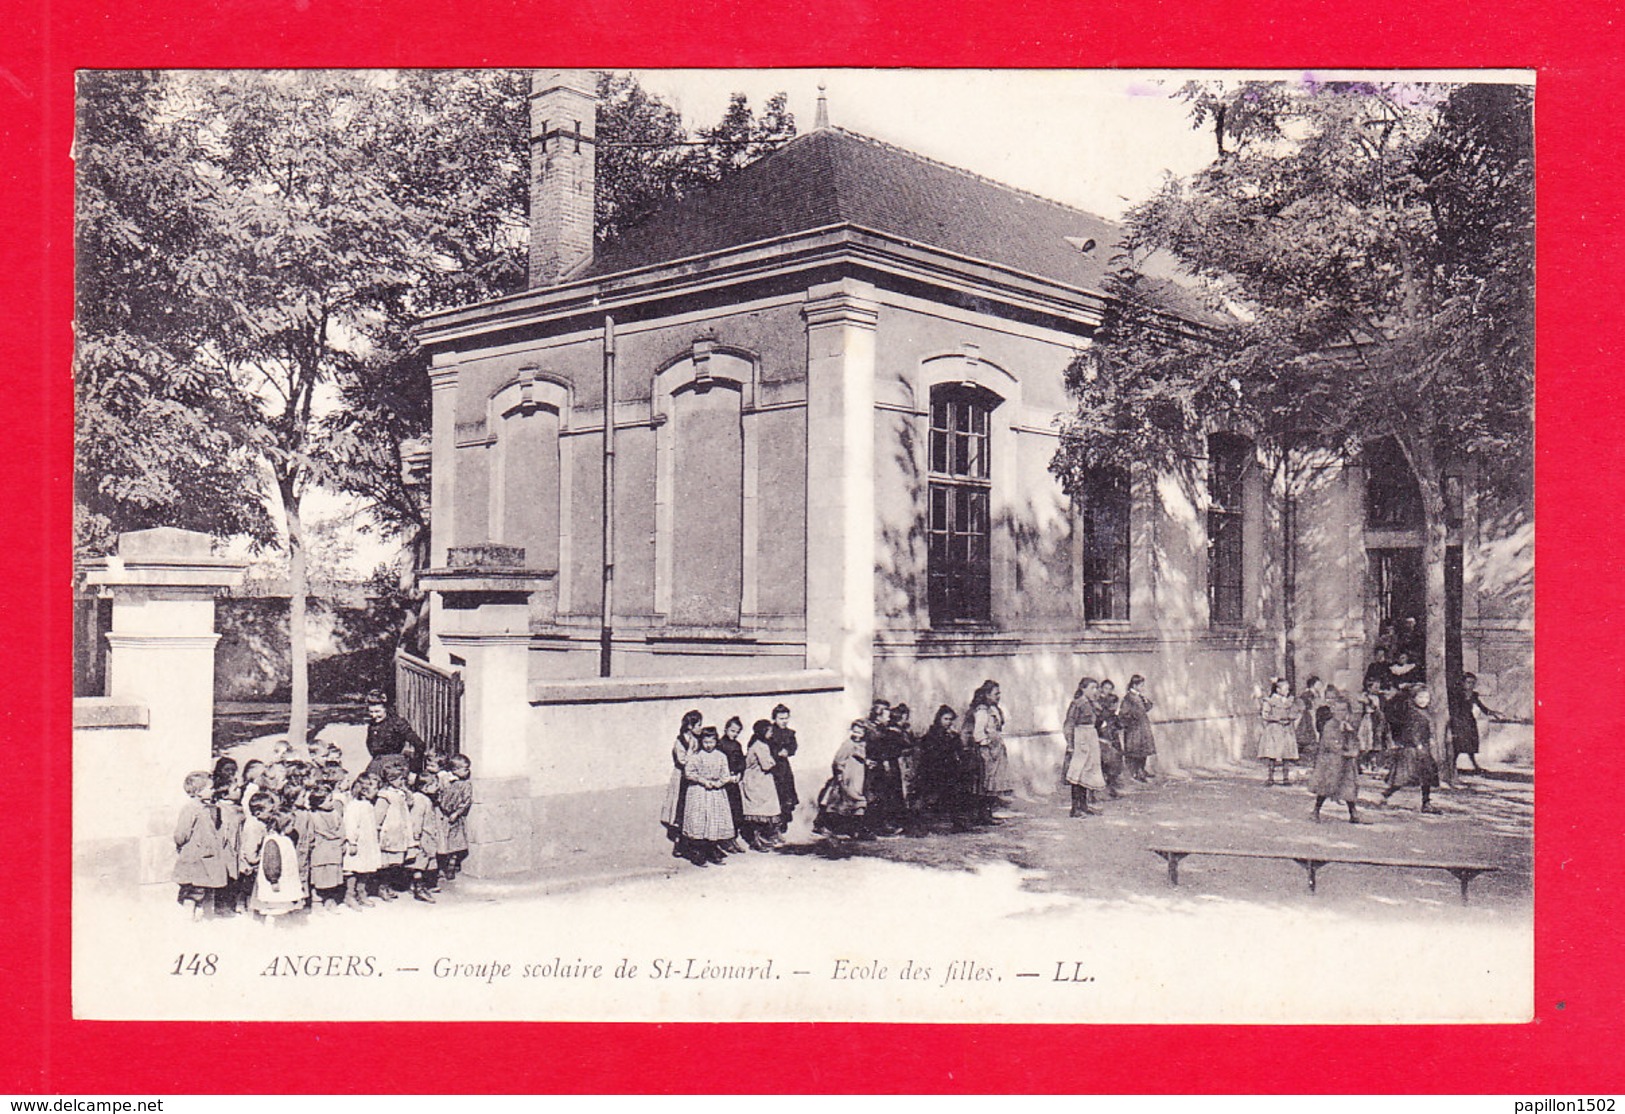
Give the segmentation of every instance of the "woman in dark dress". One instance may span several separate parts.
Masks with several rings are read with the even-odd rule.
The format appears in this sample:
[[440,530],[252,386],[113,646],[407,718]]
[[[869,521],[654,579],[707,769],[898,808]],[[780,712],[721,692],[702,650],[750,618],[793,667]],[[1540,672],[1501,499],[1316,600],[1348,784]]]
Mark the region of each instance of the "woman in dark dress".
[[775,762],[772,772],[781,807],[779,834],[783,835],[788,829],[799,800],[796,788],[794,772],[789,759],[796,754],[798,747],[796,732],[790,726],[791,710],[783,703],[775,706],[771,713],[772,725],[769,735],[769,746]]
[[958,715],[949,705],[940,705],[931,725],[920,739],[917,784],[921,811],[924,816],[944,815],[951,819],[957,832],[969,827],[973,807],[961,738],[956,727]]

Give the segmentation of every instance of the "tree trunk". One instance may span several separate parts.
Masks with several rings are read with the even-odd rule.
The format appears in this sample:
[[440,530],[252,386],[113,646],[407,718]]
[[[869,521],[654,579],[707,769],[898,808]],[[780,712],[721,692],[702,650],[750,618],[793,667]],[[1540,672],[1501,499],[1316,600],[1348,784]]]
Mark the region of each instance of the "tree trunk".
[[1401,443],[1417,480],[1423,509],[1423,561],[1424,565],[1426,637],[1424,663],[1432,700],[1429,712],[1432,723],[1432,749],[1443,779],[1453,786],[1456,782],[1455,761],[1448,736],[1449,694],[1454,679],[1447,675],[1447,630],[1446,553],[1447,533],[1442,471],[1428,447],[1400,438]]
[[1282,581],[1282,620],[1284,636],[1284,674],[1291,688],[1296,692],[1296,657],[1297,649],[1295,633],[1296,615],[1295,603],[1297,574],[1297,497],[1290,484],[1283,495],[1282,506]]
[[295,481],[287,480],[282,483],[282,497],[288,537],[289,577],[290,701],[288,744],[297,752],[303,750],[308,738],[309,704],[308,681],[308,650],[306,628],[306,616],[309,590],[307,566],[300,514],[300,500]]
[[1433,727],[1433,751],[1443,779],[1452,785],[1456,782],[1455,760],[1448,737],[1449,693],[1453,679],[1447,675],[1447,610],[1445,573],[1446,537],[1442,498],[1437,491],[1431,497],[1424,485],[1423,502],[1426,509],[1423,558],[1426,587],[1426,633],[1425,664],[1432,700],[1430,711]]

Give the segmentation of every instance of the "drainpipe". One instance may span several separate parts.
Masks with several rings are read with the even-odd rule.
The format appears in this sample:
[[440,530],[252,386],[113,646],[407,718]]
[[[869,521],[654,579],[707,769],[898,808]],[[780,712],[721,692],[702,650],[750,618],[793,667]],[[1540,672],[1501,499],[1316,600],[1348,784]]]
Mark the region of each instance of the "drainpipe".
[[599,676],[608,678],[612,673],[614,539],[615,419],[615,330],[613,317],[606,315],[603,328],[603,369],[602,382],[604,418],[602,476],[602,574]]

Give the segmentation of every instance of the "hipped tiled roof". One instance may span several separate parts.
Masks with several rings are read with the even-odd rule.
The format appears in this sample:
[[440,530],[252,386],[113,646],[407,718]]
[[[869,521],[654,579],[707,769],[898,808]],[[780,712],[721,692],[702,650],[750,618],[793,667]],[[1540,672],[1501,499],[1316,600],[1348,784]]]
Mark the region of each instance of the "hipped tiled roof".
[[[836,128],[823,128],[796,139],[723,180],[654,213],[609,245],[599,245],[591,265],[578,277],[602,276],[833,225],[857,226],[1100,293],[1120,234],[1117,226],[1097,216],[917,155],[901,148]],[[1096,243],[1087,253],[1078,246],[1092,239]]]

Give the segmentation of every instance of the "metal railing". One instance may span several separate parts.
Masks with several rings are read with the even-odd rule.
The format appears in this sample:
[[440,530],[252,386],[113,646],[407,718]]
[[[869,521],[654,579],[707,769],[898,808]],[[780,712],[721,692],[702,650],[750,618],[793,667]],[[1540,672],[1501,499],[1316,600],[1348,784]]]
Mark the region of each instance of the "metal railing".
[[464,685],[461,676],[455,672],[443,669],[399,649],[395,654],[396,709],[424,742],[427,753],[448,756],[460,752],[461,728],[461,702]]

